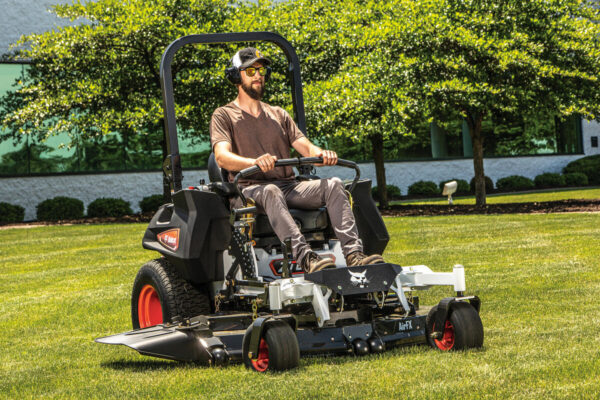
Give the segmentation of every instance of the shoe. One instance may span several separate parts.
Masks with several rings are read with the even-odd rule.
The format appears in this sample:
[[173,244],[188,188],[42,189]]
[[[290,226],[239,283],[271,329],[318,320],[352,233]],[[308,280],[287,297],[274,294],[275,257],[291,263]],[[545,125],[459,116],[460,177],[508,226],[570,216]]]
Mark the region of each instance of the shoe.
[[369,256],[365,255],[362,251],[356,251],[349,254],[346,258],[346,263],[348,267],[361,266],[380,263],[384,263],[385,262],[382,256],[378,254],[374,254]]
[[309,251],[302,261],[301,266],[305,273],[311,273],[319,271],[326,268],[335,268],[335,263],[331,259],[327,258],[323,258],[313,251]]

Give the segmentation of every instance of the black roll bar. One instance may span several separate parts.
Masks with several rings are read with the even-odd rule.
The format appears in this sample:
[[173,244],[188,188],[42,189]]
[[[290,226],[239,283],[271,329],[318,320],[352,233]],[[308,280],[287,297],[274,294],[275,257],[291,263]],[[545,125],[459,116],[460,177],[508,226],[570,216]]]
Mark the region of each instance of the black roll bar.
[[216,44],[238,42],[253,42],[264,41],[273,43],[282,49],[288,60],[288,73],[291,77],[292,98],[294,113],[294,118],[300,130],[306,135],[306,125],[299,59],[292,45],[284,38],[277,34],[269,32],[248,32],[246,33],[231,33],[199,34],[184,36],[174,41],[168,46],[163,54],[160,65],[160,79],[163,99],[164,127],[167,138],[167,156],[163,163],[163,173],[170,186],[171,194],[182,189],[182,169],[179,151],[175,111],[171,65],[176,52],[184,46],[191,44]]

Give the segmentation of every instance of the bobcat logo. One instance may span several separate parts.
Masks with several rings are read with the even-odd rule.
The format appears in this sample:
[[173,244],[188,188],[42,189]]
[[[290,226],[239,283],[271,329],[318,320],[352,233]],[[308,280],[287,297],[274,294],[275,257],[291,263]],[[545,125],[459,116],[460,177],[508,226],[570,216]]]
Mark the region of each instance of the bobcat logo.
[[368,286],[369,282],[369,281],[366,277],[366,269],[365,271],[358,273],[354,273],[350,271],[348,271],[351,276],[350,280],[353,286],[356,286],[360,288],[364,288]]

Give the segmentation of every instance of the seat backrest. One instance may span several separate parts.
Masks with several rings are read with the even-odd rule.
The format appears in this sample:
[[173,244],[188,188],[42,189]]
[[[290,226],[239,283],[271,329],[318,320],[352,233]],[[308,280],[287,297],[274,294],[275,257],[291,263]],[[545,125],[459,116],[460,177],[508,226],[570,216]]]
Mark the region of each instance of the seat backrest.
[[224,169],[220,168],[216,161],[215,155],[211,151],[208,161],[208,173],[210,182],[228,182],[228,171]]

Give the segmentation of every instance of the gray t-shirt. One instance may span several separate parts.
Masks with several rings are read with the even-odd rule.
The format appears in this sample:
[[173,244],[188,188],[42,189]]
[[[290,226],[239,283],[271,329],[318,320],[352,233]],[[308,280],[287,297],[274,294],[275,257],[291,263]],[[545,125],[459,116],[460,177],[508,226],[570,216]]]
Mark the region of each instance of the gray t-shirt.
[[[232,152],[243,157],[256,158],[266,153],[273,155],[279,159],[290,158],[290,146],[298,139],[304,136],[287,112],[283,108],[271,106],[265,103],[260,103],[262,110],[261,114],[256,117],[244,111],[233,102],[218,108],[213,113],[210,126],[211,145],[213,149],[215,144],[222,141],[230,142],[232,148]],[[290,180],[294,178],[294,172],[292,167],[279,167],[266,173],[257,173],[239,183],[247,184],[278,180]],[[229,180],[233,181],[236,171],[230,171]]]

